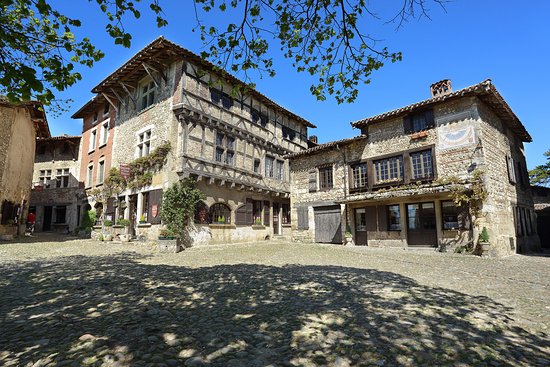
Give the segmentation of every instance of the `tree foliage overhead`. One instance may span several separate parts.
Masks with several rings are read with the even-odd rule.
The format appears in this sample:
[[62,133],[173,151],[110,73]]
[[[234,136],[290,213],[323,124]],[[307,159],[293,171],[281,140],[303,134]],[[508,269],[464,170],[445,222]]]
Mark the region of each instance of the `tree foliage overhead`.
[[[311,93],[322,101],[330,94],[340,103],[355,101],[360,83],[369,83],[372,72],[383,66],[385,62],[401,61],[402,53],[379,46],[380,42],[368,31],[373,21],[393,22],[399,27],[410,18],[427,17],[428,3],[443,4],[445,0],[396,0],[395,18],[383,19],[373,12],[366,0],[194,0],[185,4],[196,15],[196,24],[190,27],[198,31],[205,47],[201,55],[222,68],[244,75],[245,80],[251,82],[249,72],[253,70],[273,76],[276,69],[272,49],[277,46],[298,72],[307,72],[317,79],[310,89]],[[52,0],[0,0],[0,91],[13,101],[35,99],[47,104],[55,102],[54,90],[63,91],[83,77],[74,67],[80,64],[91,67],[105,55],[87,38],[78,38],[75,31],[81,24],[81,20],[69,18],[56,9]],[[105,31],[119,44],[129,48],[133,36],[123,28],[127,16],[138,19],[144,9],[154,13],[159,28],[168,24],[159,0],[87,0],[97,4],[104,15]],[[208,13],[223,13],[214,24],[204,20]]]
[[534,185],[546,186],[550,186],[550,149],[543,154],[547,159],[547,163],[537,166],[533,169],[529,171],[529,175],[531,184]]

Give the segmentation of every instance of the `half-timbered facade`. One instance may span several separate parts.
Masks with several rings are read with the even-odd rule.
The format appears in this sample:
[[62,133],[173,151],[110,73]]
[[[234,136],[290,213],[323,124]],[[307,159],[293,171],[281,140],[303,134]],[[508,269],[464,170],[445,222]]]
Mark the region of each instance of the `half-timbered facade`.
[[[307,148],[307,130],[312,124],[275,103],[261,93],[246,88],[245,84],[229,74],[215,69],[213,65],[187,50],[160,37],[139,52],[92,90],[100,98],[109,103],[115,114],[113,149],[111,166],[125,168],[132,161],[150,156],[159,147],[169,143],[171,149],[162,167],[154,171],[146,184],[126,190],[118,199],[120,214],[132,222],[131,232],[137,235],[155,239],[159,229],[162,192],[176,181],[189,177],[197,179],[199,188],[207,197],[197,208],[192,239],[193,243],[238,242],[267,239],[290,232],[289,168],[284,156]],[[90,118],[91,109],[84,117],[85,121]]]
[[[341,243],[344,231],[352,232],[356,245],[385,246],[423,246],[445,248],[455,248],[477,240],[477,235],[484,226],[488,229],[494,254],[504,254],[538,249],[539,243],[534,222],[533,202],[529,186],[523,144],[532,140],[525,128],[489,80],[467,88],[453,92],[449,80],[432,85],[432,98],[395,110],[352,123],[353,127],[361,130],[360,136],[317,146],[291,155],[291,189],[293,237],[298,240]],[[463,206],[457,207],[452,199],[451,189],[455,183],[467,189],[471,187],[479,177],[487,194],[472,226],[472,211]]]

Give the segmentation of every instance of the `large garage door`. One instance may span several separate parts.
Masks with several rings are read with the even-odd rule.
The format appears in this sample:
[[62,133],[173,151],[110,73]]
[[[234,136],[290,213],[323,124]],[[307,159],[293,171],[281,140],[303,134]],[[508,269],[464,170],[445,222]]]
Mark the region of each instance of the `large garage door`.
[[315,241],[322,243],[342,243],[341,220],[341,213],[340,206],[330,206],[314,208],[315,232]]

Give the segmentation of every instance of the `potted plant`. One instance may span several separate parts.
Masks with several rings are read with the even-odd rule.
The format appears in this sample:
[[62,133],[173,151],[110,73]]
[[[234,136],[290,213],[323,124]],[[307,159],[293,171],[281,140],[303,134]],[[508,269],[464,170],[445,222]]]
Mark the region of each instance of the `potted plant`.
[[[159,238],[159,251],[164,252],[179,252],[183,250],[184,236],[186,240],[190,246],[191,242],[190,237],[186,231],[193,217],[196,207],[200,200],[204,199],[204,194],[196,188],[196,182],[192,179],[186,179],[176,183],[164,192],[160,212],[162,222],[165,226],[166,231],[161,231]],[[164,236],[169,233],[171,236]]]
[[478,240],[478,245],[481,251],[481,255],[483,256],[487,256],[490,248],[490,238],[486,227],[483,227],[483,228],[479,235]]
[[122,242],[129,242],[130,240],[130,236],[128,232],[128,228],[130,225],[130,221],[126,219],[119,219],[117,223],[125,228],[125,233],[120,235],[120,238]]
[[353,235],[351,229],[349,225],[348,226],[347,224],[346,229],[344,236],[345,240],[345,245],[348,246],[354,246]]
[[140,217],[139,223],[142,224],[146,224],[147,222],[145,218],[145,216],[143,213]]

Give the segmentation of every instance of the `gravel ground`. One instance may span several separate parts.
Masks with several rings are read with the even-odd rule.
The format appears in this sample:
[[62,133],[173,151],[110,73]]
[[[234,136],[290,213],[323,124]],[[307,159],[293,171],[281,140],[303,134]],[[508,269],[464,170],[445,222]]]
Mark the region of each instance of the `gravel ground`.
[[103,243],[71,238],[42,235],[17,243],[0,242],[0,365],[13,366],[332,366],[549,366],[550,359],[550,257],[513,256],[502,259],[490,259],[417,250],[411,251],[274,242],[193,248],[178,254],[158,254],[151,245]]

